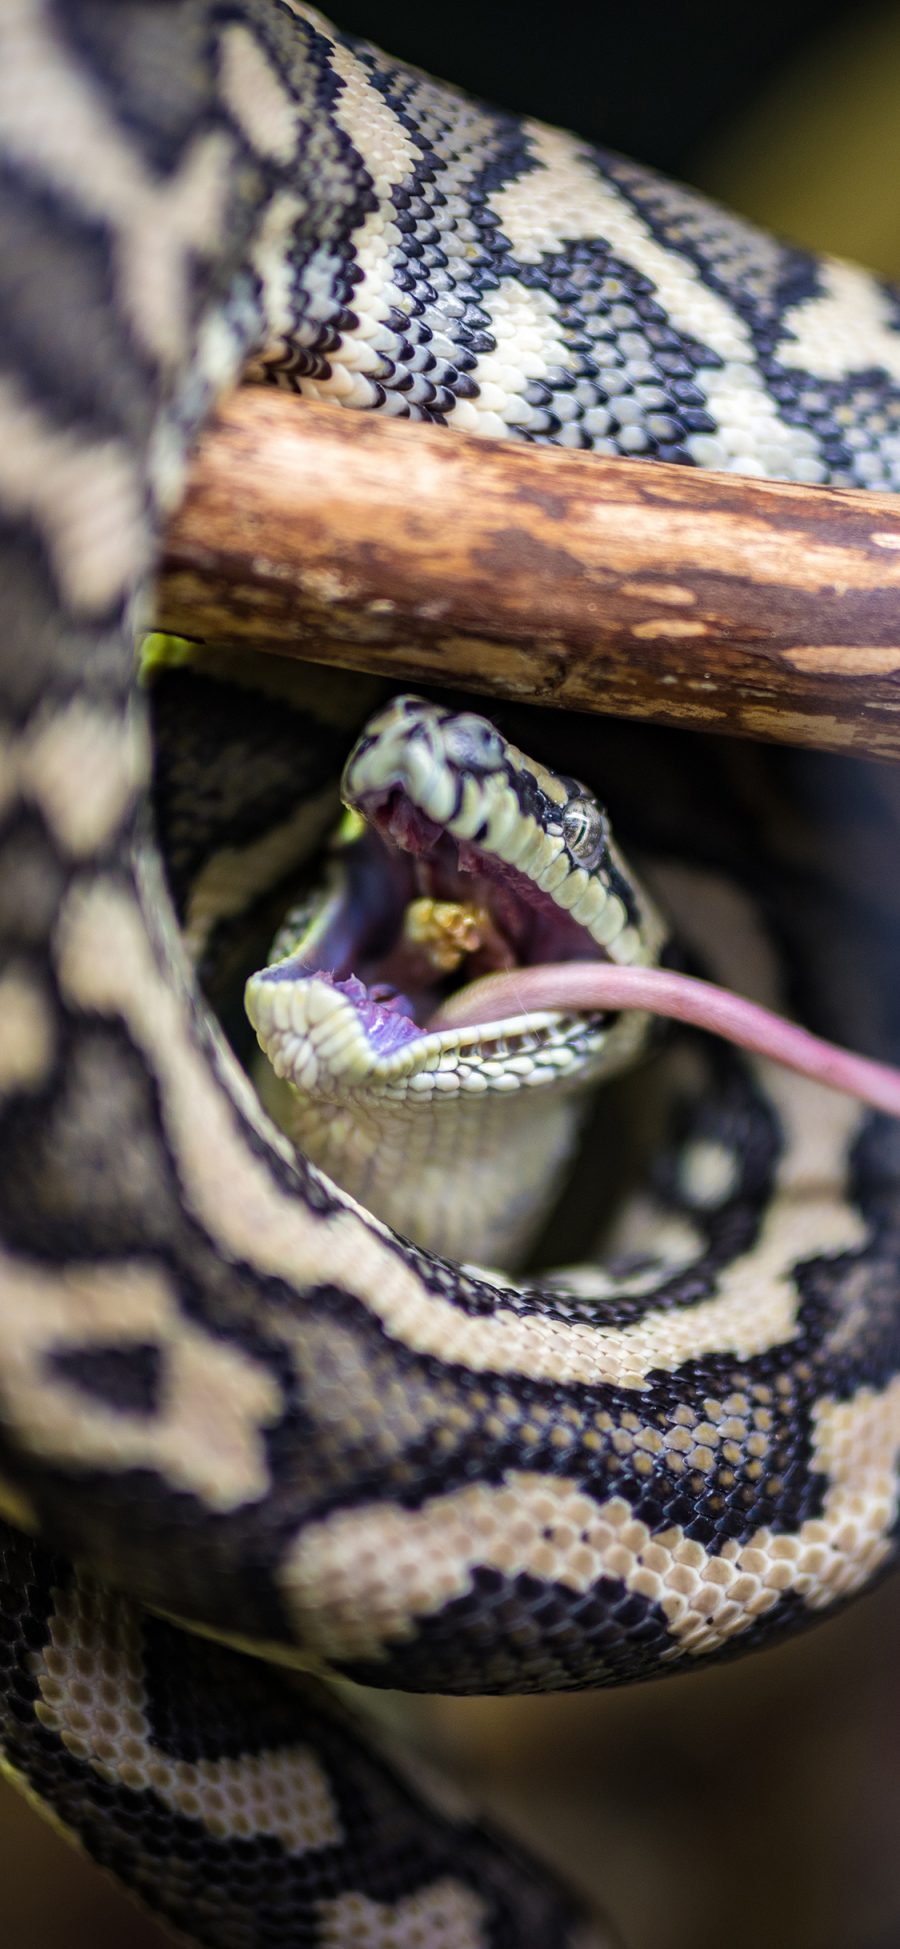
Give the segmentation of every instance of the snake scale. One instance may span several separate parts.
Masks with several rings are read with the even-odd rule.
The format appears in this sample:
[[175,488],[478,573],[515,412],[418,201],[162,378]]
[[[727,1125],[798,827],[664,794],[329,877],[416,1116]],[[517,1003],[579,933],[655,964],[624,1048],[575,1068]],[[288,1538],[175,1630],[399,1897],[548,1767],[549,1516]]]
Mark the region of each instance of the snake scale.
[[[528,1284],[477,1272],[395,1237],[292,1151],[196,995],[147,820],[148,716],[134,688],[132,645],[164,515],[178,498],[190,448],[217,395],[244,370],[309,396],[484,433],[787,477],[894,489],[900,482],[900,297],[864,273],[783,246],[622,159],[473,103],[347,38],[297,0],[5,0],[0,15],[0,1282],[0,1474],[4,1528],[0,1577],[0,1739],[10,1775],[175,1927],[202,1944],[350,1949],[590,1949],[608,1938],[549,1872],[477,1823],[448,1790],[353,1722],[311,1670],[403,1689],[509,1691],[594,1685],[692,1665],[775,1640],[859,1589],[889,1563],[896,1544],[900,1390],[900,1157],[895,1126],[815,1087],[722,1052],[675,1051],[671,1138],[618,1220],[606,1268]],[[896,801],[883,775],[840,762],[684,756],[680,742],[596,726],[578,775],[603,788],[697,961],[842,1040],[897,1059]],[[321,678],[318,721],[297,709],[294,757],[278,701],[256,719],[325,833],[342,750]],[[176,736],[191,680],[155,707]],[[162,780],[159,819],[192,826]]]

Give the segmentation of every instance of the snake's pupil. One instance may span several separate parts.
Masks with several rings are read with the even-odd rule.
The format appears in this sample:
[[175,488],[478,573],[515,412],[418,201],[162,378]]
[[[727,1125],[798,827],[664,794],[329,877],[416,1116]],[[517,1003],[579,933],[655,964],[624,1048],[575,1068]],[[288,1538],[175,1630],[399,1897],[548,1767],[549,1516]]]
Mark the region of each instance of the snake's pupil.
[[606,840],[606,819],[594,800],[583,797],[569,803],[563,815],[563,834],[570,853],[584,866],[592,866],[601,858]]

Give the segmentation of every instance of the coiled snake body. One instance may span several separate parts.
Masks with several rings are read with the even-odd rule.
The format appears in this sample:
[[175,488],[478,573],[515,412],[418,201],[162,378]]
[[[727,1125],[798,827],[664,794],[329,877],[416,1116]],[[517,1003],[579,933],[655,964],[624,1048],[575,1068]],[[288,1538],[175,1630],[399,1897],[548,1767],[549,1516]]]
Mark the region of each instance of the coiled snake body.
[[[432,1257],[370,1220],[280,1137],[196,995],[147,826],[148,736],[133,700],[131,638],[162,515],[178,493],[188,447],[216,395],[246,365],[303,393],[483,432],[823,481],[896,487],[900,473],[900,305],[875,279],[785,248],[621,160],[476,106],[342,37],[296,0],[127,4],[5,0],[0,27],[0,816],[0,1236],[0,1471],[4,1514],[0,1728],[7,1767],[85,1844],[190,1936],[214,1944],[561,1945],[601,1940],[562,1888],[352,1729],[324,1691],[164,1622],[160,1610],[242,1644],[381,1686],[471,1691],[567,1688],[656,1672],[774,1639],[859,1588],[891,1559],[897,1523],[899,1159],[891,1125],[761,1065],[687,1050],[675,1076],[674,1149],[622,1216],[606,1270],[523,1288]],[[848,1043],[896,1054],[896,811],[884,780],[836,765],[741,761],[727,787],[673,747],[604,730],[592,735],[591,774],[642,851],[696,958]],[[328,829],[340,746],[321,680],[325,727],[271,710],[272,760],[232,847],[246,862],[273,816],[272,764],[311,798],[305,844]],[[176,884],[193,839],[163,774],[158,815]]]

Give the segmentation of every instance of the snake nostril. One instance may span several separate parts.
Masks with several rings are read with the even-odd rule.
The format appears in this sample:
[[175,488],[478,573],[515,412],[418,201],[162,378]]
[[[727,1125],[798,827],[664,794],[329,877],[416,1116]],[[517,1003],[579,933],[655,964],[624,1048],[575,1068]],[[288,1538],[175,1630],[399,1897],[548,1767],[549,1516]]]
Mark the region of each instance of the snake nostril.
[[505,747],[502,737],[488,721],[477,714],[465,713],[444,725],[442,732],[443,747],[446,758],[461,769],[477,773],[496,770],[502,765]]

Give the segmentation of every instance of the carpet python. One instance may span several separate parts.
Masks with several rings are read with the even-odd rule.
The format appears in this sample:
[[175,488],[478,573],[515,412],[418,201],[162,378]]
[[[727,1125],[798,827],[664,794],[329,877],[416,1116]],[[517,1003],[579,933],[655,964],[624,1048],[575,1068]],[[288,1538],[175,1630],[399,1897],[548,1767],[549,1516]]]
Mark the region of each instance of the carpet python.
[[[608,1938],[549,1872],[476,1821],[448,1787],[351,1719],[321,1674],[412,1690],[521,1691],[594,1685],[692,1666],[775,1640],[862,1587],[891,1560],[897,1532],[899,1159],[896,1125],[730,1051],[672,1050],[671,1125],[642,1183],[614,1216],[605,1266],[548,1278],[495,1278],[399,1239],[292,1149],[196,993],[147,815],[150,739],[132,664],[161,522],[179,496],[191,446],[217,395],[244,370],[304,395],[480,433],[790,478],[895,489],[900,475],[900,298],[871,276],[784,246],[628,162],[516,117],[492,112],[346,38],[297,0],[5,0],[0,17],[0,1239],[0,1475],[3,1509],[0,1731],[6,1769],[59,1823],[190,1939],[213,1945],[593,1949]],[[876,767],[717,751],[598,723],[575,773],[604,796],[695,961],[840,1040],[897,1059],[896,792]],[[211,773],[192,810],[159,742],[156,830],[200,965],[222,863],[201,839],[216,803],[241,798],[231,874],[269,860],[326,834],[348,738],[324,674],[313,717],[278,698],[275,672],[256,707],[235,676],[235,739],[254,722],[271,741],[259,774],[217,764],[207,696]],[[151,707],[172,739],[210,675],[173,672]]]

